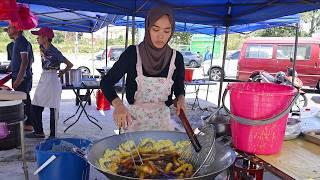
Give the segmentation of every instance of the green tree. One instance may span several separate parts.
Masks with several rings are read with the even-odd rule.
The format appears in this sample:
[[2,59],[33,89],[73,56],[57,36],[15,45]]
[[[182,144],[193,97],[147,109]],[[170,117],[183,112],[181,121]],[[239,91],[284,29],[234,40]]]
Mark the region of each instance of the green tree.
[[172,42],[174,42],[174,44],[186,45],[190,44],[191,39],[192,35],[191,33],[185,32],[175,32],[172,37]]
[[259,30],[255,32],[254,32],[253,36],[262,37],[290,37],[295,36],[295,28],[293,27],[274,27],[276,28],[271,28],[267,29]]
[[311,37],[313,33],[320,29],[320,10],[313,10],[315,11],[311,11],[303,13],[302,14],[301,18],[304,23],[308,23],[310,25],[309,28],[306,33],[307,36]]
[[55,36],[53,40],[54,45],[55,44],[59,44],[64,42],[64,33],[60,31],[55,31]]
[[[250,36],[250,35],[234,34],[229,34],[228,39],[228,43],[227,50],[236,50],[241,49],[243,43],[246,38]],[[223,40],[224,40],[224,35],[220,38]]]

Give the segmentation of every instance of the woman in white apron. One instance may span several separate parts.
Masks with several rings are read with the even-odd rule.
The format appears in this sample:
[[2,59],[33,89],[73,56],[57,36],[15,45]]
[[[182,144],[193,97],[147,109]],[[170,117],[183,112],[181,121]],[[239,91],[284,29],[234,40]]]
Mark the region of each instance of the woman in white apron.
[[[55,138],[56,114],[60,105],[62,86],[60,82],[59,77],[72,68],[73,64],[63,56],[61,52],[55,47],[51,43],[54,36],[53,30],[47,27],[43,27],[38,31],[32,31],[32,34],[38,35],[37,40],[40,46],[40,50],[43,70],[37,87],[32,101],[32,116],[34,123],[34,132],[26,135],[26,137],[31,138],[44,138],[45,136],[43,129],[42,120],[42,113],[45,107],[50,108],[50,138]],[[65,63],[67,65],[66,68],[58,73],[61,63]]]
[[[146,19],[145,30],[145,37],[143,42],[136,46],[132,46],[128,47],[101,82],[101,87],[106,97],[112,104],[114,108],[113,118],[119,127],[124,127],[131,131],[158,130],[174,130],[175,126],[173,121],[170,118],[170,111],[169,107],[173,102],[173,93],[177,99],[177,115],[181,109],[185,111],[184,84],[184,67],[183,56],[178,52],[172,49],[168,44],[175,28],[175,23],[171,9],[167,7],[161,6],[150,10]],[[124,104],[117,95],[113,87],[125,74],[127,74],[126,85],[126,97],[129,105]]]

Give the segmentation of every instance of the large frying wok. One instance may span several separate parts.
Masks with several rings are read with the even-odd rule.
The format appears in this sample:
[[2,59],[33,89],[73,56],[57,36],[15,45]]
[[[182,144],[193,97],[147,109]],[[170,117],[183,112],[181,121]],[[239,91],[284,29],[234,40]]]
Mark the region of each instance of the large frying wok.
[[[125,176],[121,176],[110,172],[103,171],[97,161],[103,156],[105,149],[109,148],[112,149],[116,149],[119,145],[127,140],[126,136],[123,134],[119,135],[114,135],[100,140],[96,142],[90,147],[88,148],[86,156],[88,162],[95,168],[101,172],[106,176],[111,179],[119,180],[124,179],[124,180],[131,179],[139,179]],[[231,166],[235,160],[236,156],[235,152],[231,148],[220,141],[216,141],[216,153],[213,167],[210,167],[209,173],[203,176],[199,176],[191,178],[185,178],[188,179],[212,179],[224,170]],[[126,132],[132,135],[126,135],[134,140],[138,144],[142,138],[151,138],[155,140],[168,139],[174,142],[185,140],[189,139],[186,133],[170,131],[142,131],[138,132]]]

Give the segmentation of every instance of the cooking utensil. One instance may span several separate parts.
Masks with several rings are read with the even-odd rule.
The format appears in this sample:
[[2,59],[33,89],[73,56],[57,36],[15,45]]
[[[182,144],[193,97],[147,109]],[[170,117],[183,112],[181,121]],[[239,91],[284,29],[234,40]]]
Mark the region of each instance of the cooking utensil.
[[[139,158],[140,164],[143,164],[143,161],[140,154],[138,149],[136,145],[136,144],[131,136],[131,134],[128,135],[125,131],[125,128],[121,128],[119,128],[119,136],[121,133],[121,129],[122,129],[122,131],[125,136],[127,142],[131,140],[132,142],[133,140],[134,149],[136,152]],[[130,150],[130,155],[132,159],[132,161],[134,165],[135,170],[137,171],[137,164],[136,166],[134,155],[133,157],[134,151],[133,153],[131,148]],[[130,136],[130,139],[127,137]]]
[[[134,177],[123,176],[110,172],[104,171],[100,166],[98,162],[101,157],[103,157],[105,149],[115,149],[121,144],[127,140],[124,134],[119,135],[114,135],[100,140],[92,144],[92,146],[87,149],[86,154],[86,158],[89,163],[95,168],[111,179],[118,180],[128,180],[139,179]],[[188,180],[193,179],[205,180],[208,179],[212,180],[216,176],[233,164],[236,156],[235,152],[231,148],[220,141],[215,141],[215,148],[216,152],[215,156],[214,161],[210,167],[207,167],[207,173],[202,175],[197,174],[197,175],[191,178],[184,178]],[[175,143],[179,141],[188,140],[188,135],[182,132],[166,131],[141,131],[139,132],[125,132],[131,135],[133,141],[137,144],[144,138],[151,138],[157,140],[169,139]],[[199,139],[200,143],[201,145],[201,139]]]
[[[215,153],[215,133],[214,126],[212,125],[208,125],[204,127],[201,128],[201,130],[198,134],[194,134],[194,131],[193,131],[189,122],[183,110],[181,110],[179,114],[179,117],[185,129],[188,136],[193,147],[194,148],[188,147],[184,147],[187,149],[181,154],[181,158],[192,164],[195,168],[196,169],[192,177],[196,176],[198,174],[206,174],[208,169],[208,167],[210,167],[214,161]],[[191,149],[191,154],[190,152]]]
[[230,117],[221,111],[223,110],[221,106],[219,109],[218,109],[214,112],[208,116],[204,116],[200,118],[206,123],[204,124],[210,124],[214,125],[216,132],[216,137],[218,138],[222,136],[231,136],[231,132],[230,121]]
[[79,86],[81,85],[82,77],[82,73],[80,69],[71,69],[71,70],[66,72],[61,76],[60,80],[62,84],[62,85],[67,86]]

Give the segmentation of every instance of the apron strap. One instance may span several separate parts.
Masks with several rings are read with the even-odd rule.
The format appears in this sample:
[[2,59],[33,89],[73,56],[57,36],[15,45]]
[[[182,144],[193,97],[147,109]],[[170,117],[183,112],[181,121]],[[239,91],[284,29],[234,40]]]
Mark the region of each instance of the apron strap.
[[142,67],[141,58],[138,46],[136,46],[137,58],[136,68],[137,74],[138,77],[143,75]]
[[175,65],[176,55],[176,50],[173,49],[173,53],[171,59],[168,73],[167,80],[170,81],[168,80],[172,79],[173,74],[175,69],[176,69]]
[[[176,69],[175,65],[176,55],[176,50],[173,49],[173,53],[171,58],[170,63],[168,74],[166,79],[168,80],[166,81],[170,81],[170,79],[172,79],[173,74],[175,69]],[[136,46],[137,58],[136,68],[137,74],[138,77],[143,75],[142,65],[141,58],[138,46]]]

